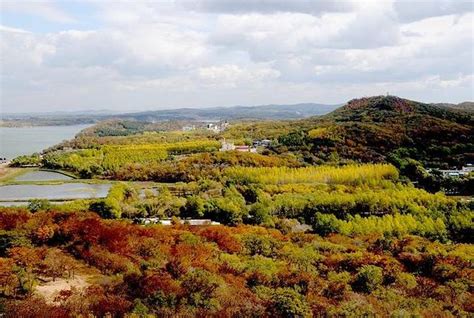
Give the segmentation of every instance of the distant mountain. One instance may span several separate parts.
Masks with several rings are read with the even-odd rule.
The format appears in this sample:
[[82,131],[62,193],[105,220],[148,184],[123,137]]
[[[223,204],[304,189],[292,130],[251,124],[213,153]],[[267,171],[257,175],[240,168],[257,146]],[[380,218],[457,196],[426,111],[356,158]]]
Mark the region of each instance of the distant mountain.
[[64,117],[75,116],[80,116],[103,115],[111,115],[120,113],[120,112],[104,109],[99,109],[97,110],[92,109],[88,110],[59,111],[37,112],[32,112],[14,113],[10,113],[6,112],[2,114],[2,117],[8,119],[32,118],[37,118],[56,117],[60,116]]
[[299,119],[313,116],[326,114],[336,109],[339,105],[332,105],[309,103],[302,103],[291,105],[272,105],[250,106],[217,107],[211,108],[186,108],[129,113],[115,113],[107,110],[97,111],[71,112],[59,112],[24,114],[3,114],[0,124],[4,126],[41,125],[58,125],[89,124],[110,119],[128,120],[155,123],[155,122],[172,121],[207,121],[230,120],[246,119],[255,120]]
[[87,110],[83,111],[65,111],[43,112],[21,113],[2,113],[0,119],[0,126],[12,127],[31,126],[64,126],[86,124],[93,124],[111,117],[115,115],[114,111],[104,110]]
[[310,103],[301,103],[303,104],[285,105],[272,105],[250,106],[217,107],[211,108],[185,108],[169,110],[161,110],[122,114],[114,117],[118,118],[133,119],[141,121],[146,121],[150,122],[168,120],[194,120],[198,121],[215,120],[257,119],[296,119],[309,117],[317,115],[323,115],[337,108],[337,105],[330,105]]
[[446,103],[442,103],[432,104],[439,107],[441,107],[453,109],[461,110],[463,111],[474,112],[474,102],[473,102],[468,101],[457,104]]

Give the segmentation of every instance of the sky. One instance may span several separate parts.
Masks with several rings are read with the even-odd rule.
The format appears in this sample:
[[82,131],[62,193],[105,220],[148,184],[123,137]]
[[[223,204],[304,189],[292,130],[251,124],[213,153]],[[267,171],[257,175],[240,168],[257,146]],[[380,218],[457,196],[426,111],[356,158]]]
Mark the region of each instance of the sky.
[[24,112],[95,110],[134,111],[188,107],[309,103],[339,104],[358,97],[388,94],[425,102],[460,102],[474,99],[474,1],[452,0],[413,1],[403,0],[340,0],[336,1],[292,0],[204,0],[146,1],[68,0],[46,1],[0,0],[0,110],[5,113]]

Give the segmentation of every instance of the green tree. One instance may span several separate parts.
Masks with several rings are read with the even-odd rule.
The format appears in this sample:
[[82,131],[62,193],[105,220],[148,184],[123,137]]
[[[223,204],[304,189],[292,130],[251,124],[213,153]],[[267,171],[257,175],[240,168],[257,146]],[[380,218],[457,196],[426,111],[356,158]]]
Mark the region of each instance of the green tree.
[[286,317],[290,318],[297,317],[311,317],[311,311],[309,306],[303,295],[302,295],[295,290],[291,288],[277,288],[272,295],[272,302],[270,306],[269,310],[272,316],[277,317]]
[[383,282],[383,271],[380,267],[372,265],[366,265],[359,269],[355,278],[354,287],[358,290],[362,291],[366,293],[370,293],[377,289]]
[[217,276],[205,270],[200,269],[196,269],[187,273],[182,282],[182,286],[188,295],[188,300],[190,304],[196,307],[201,307],[210,309],[218,307],[218,303],[215,298],[214,300],[215,292],[220,285],[223,284],[222,280]]
[[51,207],[51,203],[46,199],[30,199],[27,207],[29,211],[33,212],[49,210]]
[[202,197],[195,195],[191,195],[193,196],[188,197],[185,204],[182,209],[182,216],[185,217],[195,217],[199,218],[204,216],[206,210],[205,209],[205,201]]
[[449,217],[448,227],[452,237],[458,241],[471,243],[474,242],[474,211],[470,211],[466,211],[451,213]]
[[315,232],[324,236],[330,234],[330,233],[334,233],[339,231],[340,225],[339,221],[335,215],[331,214],[325,214],[318,212],[314,215],[313,228]]
[[250,207],[249,215],[250,217],[250,223],[255,224],[260,224],[270,226],[274,226],[270,205],[270,203],[266,201],[258,201]]
[[247,208],[243,196],[239,193],[235,187],[231,186],[231,187],[224,189],[223,197],[215,199],[211,201],[208,207],[208,213],[211,218],[220,222],[224,224],[231,225],[235,225],[239,224],[243,222],[243,217],[247,215]]

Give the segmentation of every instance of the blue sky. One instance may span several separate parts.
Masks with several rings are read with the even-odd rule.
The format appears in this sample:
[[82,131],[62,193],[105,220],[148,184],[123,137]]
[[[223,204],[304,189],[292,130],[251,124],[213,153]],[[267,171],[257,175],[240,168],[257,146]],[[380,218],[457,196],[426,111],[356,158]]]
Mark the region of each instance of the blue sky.
[[22,1],[23,5],[18,5],[18,1],[5,0],[3,4],[4,8],[2,12],[2,25],[38,33],[59,32],[64,30],[75,29],[80,30],[97,29],[101,27],[100,18],[96,6],[92,3],[85,1],[76,1],[72,0],[51,2],[50,3],[39,1],[27,2],[29,1]]
[[243,0],[109,1],[105,0],[25,1],[2,0],[0,28],[1,110],[5,112],[98,109],[129,111],[166,108],[298,103],[303,102],[342,103],[352,98],[387,93],[426,102],[458,102],[474,99],[473,1],[449,0],[417,1],[393,0],[286,1],[280,0],[257,1]]

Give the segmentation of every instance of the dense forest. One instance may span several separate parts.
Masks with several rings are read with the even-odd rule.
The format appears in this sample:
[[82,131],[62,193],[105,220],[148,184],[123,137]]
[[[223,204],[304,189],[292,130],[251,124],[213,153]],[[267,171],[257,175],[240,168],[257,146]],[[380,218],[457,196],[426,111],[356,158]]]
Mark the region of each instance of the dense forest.
[[[438,243],[416,236],[404,235],[399,237],[376,234],[350,237],[338,235],[323,237],[313,234],[291,233],[254,226],[239,226],[235,227],[213,226],[194,227],[185,225],[144,227],[121,221],[106,221],[94,214],[82,213],[39,212],[32,214],[23,210],[2,210],[0,214],[1,244],[0,289],[1,305],[7,317],[73,317],[86,315],[121,317],[125,315],[132,317],[172,316],[187,317],[290,317],[335,316],[353,317],[368,316],[416,316],[433,317],[468,316],[474,309],[472,305],[472,245]],[[62,292],[53,300],[44,300],[34,291],[38,280],[61,280],[72,277],[95,276],[95,281],[86,284],[85,290],[74,289]]]
[[[46,200],[31,200],[26,208],[0,208],[0,316],[14,317],[224,317],[469,317],[474,313],[473,299],[474,174],[452,177],[442,175],[441,168],[457,169],[474,162],[474,121],[471,113],[441,105],[424,104],[391,96],[355,99],[328,115],[299,120],[238,121],[218,132],[201,127],[187,131],[177,129],[177,122],[167,122],[155,126],[136,121],[107,121],[83,131],[74,138],[37,154],[16,158],[11,166],[37,165],[44,168],[62,170],[89,182],[108,182],[112,184],[107,197],[52,203]],[[231,144],[243,146],[244,152],[220,147]],[[195,219],[204,221],[203,225],[191,225]]]

